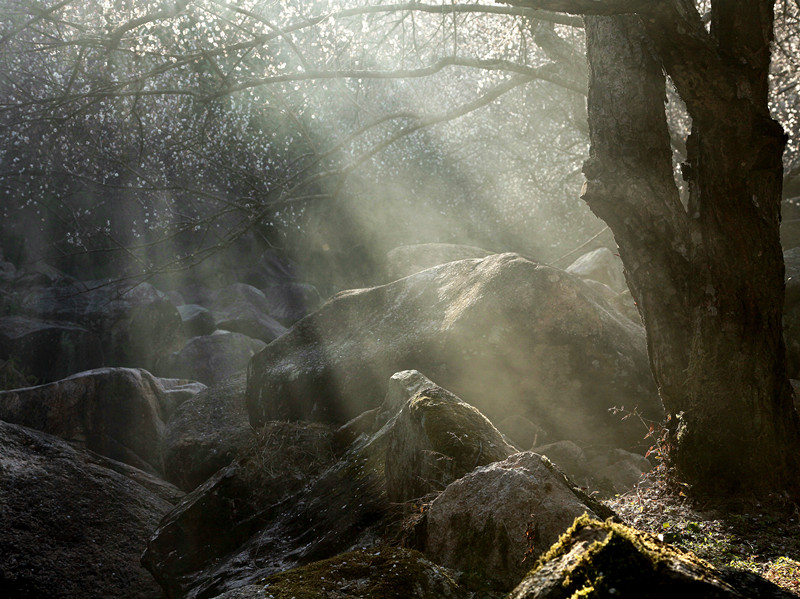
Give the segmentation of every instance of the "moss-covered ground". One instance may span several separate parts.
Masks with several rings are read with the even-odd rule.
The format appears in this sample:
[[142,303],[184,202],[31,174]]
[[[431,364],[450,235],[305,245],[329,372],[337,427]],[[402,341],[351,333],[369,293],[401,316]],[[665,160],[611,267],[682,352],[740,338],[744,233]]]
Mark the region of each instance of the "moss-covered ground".
[[433,564],[416,551],[386,546],[380,546],[344,554],[264,578],[259,584],[264,590],[264,596],[274,599],[317,599],[323,597],[343,599],[462,599],[465,594],[447,571]]
[[635,490],[605,502],[630,526],[658,535],[661,539],[691,552],[720,569],[729,568],[757,573],[788,591],[800,596],[800,507],[783,497],[766,497],[729,503],[705,504],[690,500],[678,490],[668,488],[661,480],[654,480],[649,488]]

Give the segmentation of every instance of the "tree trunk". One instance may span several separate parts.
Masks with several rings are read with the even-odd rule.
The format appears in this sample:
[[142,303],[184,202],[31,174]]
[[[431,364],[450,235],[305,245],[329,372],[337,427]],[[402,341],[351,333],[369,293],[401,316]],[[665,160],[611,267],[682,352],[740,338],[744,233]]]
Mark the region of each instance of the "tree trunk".
[[[651,366],[668,417],[670,453],[669,462],[678,478],[690,484],[697,495],[800,489],[800,426],[786,372],[782,324],[784,281],[779,229],[784,134],[767,110],[767,81],[772,15],[758,0],[715,1],[711,37],[697,17],[668,11],[649,19],[635,16],[585,17],[590,78],[588,99],[591,153],[583,169],[587,178],[583,196],[593,211],[608,223],[616,238],[630,288],[646,327]],[[694,121],[684,173],[691,194],[687,207],[681,203],[674,179],[664,107],[665,81],[662,68],[671,75]],[[670,20],[683,20],[681,29],[670,27]],[[687,39],[675,39],[674,31],[686,33]],[[709,54],[709,38],[717,43]]]

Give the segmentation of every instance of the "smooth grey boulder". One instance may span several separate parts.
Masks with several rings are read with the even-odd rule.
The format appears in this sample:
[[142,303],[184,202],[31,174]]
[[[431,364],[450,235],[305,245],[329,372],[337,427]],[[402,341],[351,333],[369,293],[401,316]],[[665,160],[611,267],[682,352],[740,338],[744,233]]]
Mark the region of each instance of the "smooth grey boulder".
[[188,338],[212,334],[216,329],[216,322],[211,312],[207,309],[197,304],[184,304],[177,306],[177,308],[181,318],[184,335]]
[[452,569],[468,572],[482,580],[484,585],[497,590],[511,590],[532,566],[538,556],[546,551],[570,526],[577,517],[585,513],[606,517],[610,513],[568,484],[565,478],[538,454],[524,452],[515,454],[503,461],[480,467],[449,485],[430,505],[426,517],[424,553],[431,560]]
[[43,287],[39,286],[19,292],[22,313],[34,318],[53,321],[75,323],[99,335],[102,344],[106,366],[141,367],[151,371],[158,358],[178,348],[183,340],[181,321],[178,311],[165,295],[146,283],[134,285],[111,281],[91,281]]
[[263,292],[252,286],[242,283],[237,283],[217,291],[210,302],[209,307],[213,314],[218,328],[233,332],[237,332],[252,338],[268,343],[284,334],[287,329],[270,315],[271,306]]
[[243,371],[215,386],[207,388],[179,406],[173,416],[168,422],[164,433],[163,448],[165,478],[183,490],[191,491],[221,468],[228,465],[254,438],[255,433],[249,424],[244,404],[245,378]]
[[133,468],[74,447],[58,437],[0,421],[0,548],[0,585],[4,597],[45,597],[57,599],[78,599],[108,597],[136,599],[163,597],[161,588],[139,562],[150,534],[182,494],[172,486]]
[[24,316],[0,316],[0,359],[14,359],[17,366],[40,382],[48,382],[61,379],[74,373],[104,366],[104,357],[102,344],[99,336],[83,327],[68,322],[48,322]]
[[232,376],[246,368],[251,358],[266,345],[263,341],[251,338],[239,333],[224,331],[216,331],[211,335],[200,336],[190,339],[183,348],[164,357],[158,361],[155,371],[160,376],[195,380],[211,387],[222,383]]
[[473,246],[444,243],[427,243],[401,246],[394,248],[387,253],[385,267],[387,280],[391,281],[408,276],[434,266],[464,259],[483,258],[494,252]]
[[642,433],[634,423],[622,420],[608,411],[615,406],[637,407],[644,416],[656,420],[662,412],[650,371],[643,328],[620,313],[605,298],[580,279],[561,270],[532,262],[514,254],[499,254],[480,260],[465,260],[441,265],[380,287],[341,292],[255,356],[248,366],[247,406],[251,422],[256,427],[269,420],[312,420],[342,424],[381,404],[390,374],[404,369],[418,369],[486,415],[493,422],[521,415],[542,428],[551,439],[569,439],[586,444],[634,447],[642,444]]
[[317,309],[322,302],[319,292],[313,285],[293,282],[284,282],[280,283],[273,283],[261,288],[269,307],[269,315],[285,326],[289,326]]
[[152,473],[163,473],[161,443],[164,430],[163,420],[170,409],[172,399],[160,381],[143,369],[103,368],[76,374],[59,381],[39,386],[0,392],[0,420],[28,427],[58,436],[102,455]]
[[597,281],[606,285],[616,292],[621,292],[627,289],[627,285],[624,275],[624,271],[621,259],[606,247],[601,247],[582,255],[566,268],[566,271],[581,277]]
[[390,505],[386,499],[380,466],[385,449],[385,438],[379,434],[356,444],[338,460],[333,453],[332,430],[317,424],[270,423],[260,435],[258,446],[218,472],[194,491],[162,522],[149,543],[142,561],[170,595],[188,599],[212,597],[241,586],[254,583],[268,575],[380,542],[381,534],[391,520]]

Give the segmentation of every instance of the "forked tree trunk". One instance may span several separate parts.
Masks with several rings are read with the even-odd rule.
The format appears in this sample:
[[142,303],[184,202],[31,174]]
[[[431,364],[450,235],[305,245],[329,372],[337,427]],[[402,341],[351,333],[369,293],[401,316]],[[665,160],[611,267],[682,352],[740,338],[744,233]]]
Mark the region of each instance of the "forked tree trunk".
[[[583,169],[587,179],[583,195],[592,210],[609,225],[615,235],[631,292],[636,300],[646,328],[651,365],[669,421],[670,462],[678,476],[700,495],[778,490],[800,491],[800,426],[786,372],[782,324],[784,272],[779,229],[784,134],[767,111],[767,75],[772,17],[760,0],[715,1],[714,28],[710,37],[697,19],[673,28],[674,20],[686,15],[586,17],[587,47],[590,69],[589,114],[591,154]],[[673,177],[670,145],[664,110],[665,82],[662,68],[671,75],[694,121],[685,171],[691,195],[687,206],[682,205]],[[687,34],[676,39],[675,30]]]

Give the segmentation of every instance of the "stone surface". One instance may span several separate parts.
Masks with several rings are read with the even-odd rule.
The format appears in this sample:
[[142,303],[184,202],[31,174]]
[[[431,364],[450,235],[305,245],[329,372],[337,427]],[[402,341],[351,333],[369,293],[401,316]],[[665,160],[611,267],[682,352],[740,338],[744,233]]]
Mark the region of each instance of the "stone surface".
[[601,247],[582,255],[564,270],[578,276],[600,282],[608,286],[616,292],[622,292],[627,288],[621,259],[608,248]]
[[188,379],[199,381],[209,386],[219,385],[232,376],[246,368],[252,356],[265,347],[265,342],[237,333],[217,330],[214,334],[191,338],[183,348],[164,357],[158,361],[155,371],[162,376]]
[[257,585],[251,585],[224,593],[217,599],[263,599],[267,597],[293,597],[297,599],[318,599],[322,597],[333,597],[341,599],[470,599],[474,596],[456,584],[452,573],[428,560],[420,552],[389,546],[383,546],[346,553],[285,572],[269,576]]
[[[213,597],[229,590],[256,582],[265,576],[379,542],[381,533],[390,519],[389,503],[386,499],[380,465],[385,451],[385,434],[379,433],[353,447],[331,466],[332,456],[324,441],[332,439],[330,430],[318,425],[298,425],[275,423],[263,450],[251,453],[220,471],[190,494],[161,524],[148,545],[143,562],[170,594],[188,599]],[[319,448],[320,456],[308,451],[311,446]]]
[[183,340],[180,317],[176,308],[164,295],[145,282],[134,286],[123,282],[91,281],[83,283],[72,283],[46,287],[38,286],[19,292],[22,313],[31,317],[46,320],[75,323],[97,334],[101,340],[106,366],[142,367],[150,371],[159,357],[177,349]]
[[418,369],[478,409],[494,422],[520,415],[544,429],[551,439],[571,439],[580,443],[632,447],[642,445],[640,428],[609,413],[611,406],[637,407],[644,416],[656,420],[662,412],[649,369],[643,328],[614,309],[603,296],[575,276],[508,253],[477,260],[464,260],[435,267],[380,287],[342,292],[254,357],[248,368],[247,404],[251,422],[255,426],[272,419],[315,420],[341,424],[378,405],[384,396],[389,375],[402,369]]
[[434,266],[460,260],[486,257],[493,253],[478,247],[464,245],[443,243],[428,243],[395,247],[387,253],[385,267],[387,279],[391,281],[408,276]]
[[254,432],[249,423],[244,404],[245,378],[243,371],[216,386],[208,388],[180,405],[166,427],[163,443],[164,470],[166,479],[186,491],[191,491],[221,468],[229,464],[239,452],[253,440]]
[[[585,513],[592,515],[604,509],[575,490],[537,454],[524,452],[510,456],[507,460],[478,468],[450,485],[432,502],[426,514],[426,528],[425,555],[435,562],[456,570],[469,572],[485,586],[498,590],[508,590],[514,587],[531,567],[537,557],[548,549],[569,527],[577,517]],[[609,515],[606,511],[599,515],[603,517]]]
[[181,318],[184,335],[188,338],[212,334],[216,329],[216,323],[213,315],[209,310],[197,304],[184,304],[177,307]]
[[161,588],[138,561],[149,536],[159,521],[181,494],[173,487],[131,467],[73,447],[61,439],[27,428],[0,422],[0,548],[0,587],[5,598],[44,597],[59,599],[77,599],[109,597],[137,599],[162,597]]
[[101,367],[104,363],[103,350],[99,336],[83,327],[68,322],[48,322],[21,316],[0,317],[0,359],[13,359],[18,367],[41,382],[48,382],[60,379],[80,371]]
[[261,288],[269,307],[269,315],[285,326],[289,326],[309,313],[317,309],[321,303],[321,297],[314,286],[307,284],[288,282],[271,284]]
[[286,333],[286,328],[270,315],[271,306],[263,292],[256,288],[243,283],[237,283],[221,289],[215,293],[209,305],[219,328],[225,330],[240,333],[249,337],[268,343]]
[[385,466],[387,493],[390,501],[400,503],[443,490],[447,485],[479,466],[503,460],[517,450],[507,444],[500,433],[482,413],[439,386],[431,386],[421,390],[408,400],[397,417],[389,435]]
[[702,597],[708,599],[726,599],[763,598],[786,599],[795,596],[748,572],[720,572],[691,554],[659,541],[653,536],[613,522],[599,522],[586,516],[576,521],[569,531],[525,577],[508,596],[508,599],[562,599],[566,597],[646,597],[650,599],[672,599],[676,597]]
[[213,596],[257,581],[269,575],[348,551],[380,544],[388,527],[398,525],[398,509],[386,498],[385,467],[389,435],[398,418],[399,409],[421,387],[433,384],[418,371],[397,372],[391,378],[388,392],[376,415],[343,451],[337,442],[338,433],[321,424],[271,422],[258,432],[255,441],[232,462],[199,486],[163,521],[150,543],[143,561],[172,596],[192,598]]
[[577,483],[587,487],[590,476],[588,469],[587,459],[583,450],[571,441],[565,440],[534,447],[530,450],[536,453],[545,456],[573,480]]
[[164,396],[162,402],[164,413],[163,421],[168,422],[178,407],[201,392],[208,388],[205,384],[195,381],[183,379],[157,378],[164,391]]
[[167,395],[160,381],[144,370],[121,368],[103,368],[76,374],[60,381],[39,386],[0,392],[0,419],[55,435],[103,455],[153,473],[162,473],[161,442],[164,429],[163,419],[169,408]]

